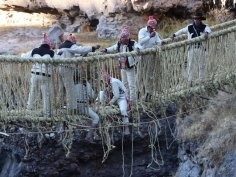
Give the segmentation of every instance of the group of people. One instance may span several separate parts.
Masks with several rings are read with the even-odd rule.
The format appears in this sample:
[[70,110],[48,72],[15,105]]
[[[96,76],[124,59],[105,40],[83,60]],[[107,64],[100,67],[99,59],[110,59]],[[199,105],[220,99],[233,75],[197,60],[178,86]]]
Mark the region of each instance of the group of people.
[[[136,66],[140,64],[131,56],[129,57],[120,57],[117,63],[119,66],[121,76],[121,80],[111,77],[107,70],[102,70],[102,80],[106,88],[98,94],[100,102],[104,102],[110,105],[118,104],[122,116],[125,127],[125,134],[129,134],[129,129],[128,125],[129,121],[128,112],[128,105],[131,104],[131,106],[136,103],[137,99]],[[76,71],[76,67],[72,64],[60,65],[56,71],[60,77],[60,87],[57,99],[63,97],[61,89],[64,87],[66,92],[66,107],[69,112],[73,113],[75,110],[87,115],[92,118],[92,127],[94,128],[98,125],[99,119],[98,114],[91,109],[87,103],[89,99],[94,99],[95,95],[90,83],[86,80],[79,80],[75,81],[74,74]],[[45,35],[41,45],[29,52],[21,55],[23,57],[46,58],[69,58],[73,57],[77,54],[83,55],[101,48],[99,45],[93,46],[78,46],[76,43],[76,39],[72,34],[68,35],[65,41],[63,41],[63,31],[61,27],[55,24]],[[130,38],[130,32],[127,26],[122,28],[118,40],[116,44],[115,44],[100,51],[106,53],[115,52],[124,52],[139,51],[143,49],[154,47],[156,45],[161,47],[161,39],[156,30],[157,22],[152,16],[150,16],[145,27],[139,30],[138,37],[138,42]],[[43,112],[44,116],[51,117],[50,98],[51,78],[54,71],[50,65],[51,64],[35,63],[31,70],[31,80],[30,91],[27,106],[28,109],[32,109],[35,101],[37,87],[41,89],[43,102]],[[199,65],[199,76],[202,80],[204,76],[205,58],[205,50],[201,43],[197,43],[188,49],[188,66],[187,68],[188,80],[191,81],[193,76],[192,72],[195,65]],[[205,18],[202,13],[196,13],[192,24],[174,33],[172,37],[173,39],[177,36],[184,33],[188,33],[188,39],[194,38],[203,35],[207,37],[211,31],[209,27],[202,22]],[[145,99],[147,100],[151,98],[153,90],[152,80],[154,65],[148,59],[147,70],[144,72],[147,76],[144,83],[145,91]],[[91,130],[88,134],[88,139],[92,138],[93,131]]]

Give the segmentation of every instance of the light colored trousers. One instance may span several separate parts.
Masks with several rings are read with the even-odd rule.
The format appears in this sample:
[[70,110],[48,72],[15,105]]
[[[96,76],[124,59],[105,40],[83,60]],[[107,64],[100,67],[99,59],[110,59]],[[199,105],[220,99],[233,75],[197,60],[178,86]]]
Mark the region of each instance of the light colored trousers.
[[147,55],[140,57],[137,65],[136,80],[136,85],[138,89],[135,89],[139,92],[143,95],[143,94],[145,95],[149,94],[152,95],[153,93],[153,75],[155,64],[154,60],[153,55]]
[[88,116],[91,118],[92,118],[92,124],[98,124],[99,120],[99,117],[97,113],[93,111],[90,107],[87,106],[87,103],[79,103],[78,101],[77,108],[79,112]]
[[38,96],[37,90],[40,86],[41,94],[42,92],[43,108],[43,113],[46,117],[47,116],[51,115],[51,106],[50,102],[51,90],[51,77],[43,76],[41,75],[31,74],[30,86],[30,90],[28,99],[27,104],[27,109],[33,109],[34,105],[37,100],[37,94]]
[[197,47],[191,46],[188,52],[188,62],[187,73],[188,81],[192,81],[194,78],[202,80],[205,78],[205,48],[202,46]]
[[[122,120],[124,124],[129,123],[128,112],[127,114],[128,106],[127,100],[125,96],[126,95],[122,96],[124,95],[120,96],[118,100],[116,101],[119,107],[121,115],[123,116],[122,119]],[[102,103],[106,102],[107,98],[105,93],[104,91],[100,91],[99,94],[99,99],[100,103],[104,104]]]
[[135,69],[134,67],[130,69],[121,69],[121,77],[122,81],[124,84],[127,90],[128,98],[129,98],[131,102],[136,100],[137,99],[136,94],[135,77],[136,79],[135,73]]
[[71,67],[69,67],[61,66],[59,69],[59,76],[61,80],[59,84],[59,92],[58,99],[63,98],[63,86],[65,87],[66,93],[66,101],[67,109],[70,110],[76,109],[77,107],[76,95],[75,90],[74,77],[75,69]]

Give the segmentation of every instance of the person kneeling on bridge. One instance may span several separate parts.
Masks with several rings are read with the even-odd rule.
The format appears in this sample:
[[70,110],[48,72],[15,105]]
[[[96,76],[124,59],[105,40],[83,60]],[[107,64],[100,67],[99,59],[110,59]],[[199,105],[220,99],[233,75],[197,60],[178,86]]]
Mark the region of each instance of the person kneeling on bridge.
[[109,100],[108,104],[111,106],[113,106],[116,102],[118,105],[122,116],[123,116],[122,120],[124,125],[124,133],[125,135],[129,135],[130,133],[128,123],[129,123],[128,112],[127,114],[128,106],[127,97],[126,93],[126,89],[123,83],[118,79],[111,77],[107,72],[103,72],[102,77],[102,81],[104,82],[106,89],[105,87],[105,91],[100,91],[99,95],[100,99],[100,103],[101,101],[102,103],[106,100]]

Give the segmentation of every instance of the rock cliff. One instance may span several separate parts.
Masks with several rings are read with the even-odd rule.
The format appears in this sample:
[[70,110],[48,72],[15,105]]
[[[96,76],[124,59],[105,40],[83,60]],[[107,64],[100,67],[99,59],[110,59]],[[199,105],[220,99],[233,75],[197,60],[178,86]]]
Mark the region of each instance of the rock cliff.
[[88,1],[76,0],[71,0],[61,3],[60,0],[6,0],[0,2],[1,16],[2,18],[0,24],[2,25],[32,26],[30,25],[39,26],[43,26],[47,27],[54,23],[59,23],[69,32],[80,32],[97,30],[98,36],[101,38],[116,38],[122,25],[127,24],[132,26],[135,34],[139,28],[145,25],[148,15],[153,15],[159,20],[164,16],[179,18],[189,18],[196,10],[200,10],[207,12],[211,9],[233,9],[235,5],[233,0],[220,1],[206,0],[205,1],[199,0],[174,0],[170,1],[162,0],[155,1],[155,0],[148,1],[142,0],[114,0],[110,1],[106,0],[92,0]]

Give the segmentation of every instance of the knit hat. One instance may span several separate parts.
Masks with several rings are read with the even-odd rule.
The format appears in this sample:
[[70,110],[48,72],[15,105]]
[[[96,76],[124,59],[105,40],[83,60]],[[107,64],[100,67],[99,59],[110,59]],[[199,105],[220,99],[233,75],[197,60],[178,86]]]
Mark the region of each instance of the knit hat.
[[128,26],[124,26],[121,31],[120,37],[125,37],[127,39],[131,38],[130,37],[130,32]]
[[157,22],[154,18],[153,16],[150,16],[148,17],[149,19],[147,23],[147,26],[149,26],[153,28],[156,28],[157,24]]
[[202,20],[206,20],[206,16],[205,18],[201,12],[196,12],[196,13],[193,18],[196,19]]
[[126,26],[124,26],[121,31],[120,36],[120,41],[122,37],[122,40],[124,40],[119,42],[123,42],[127,44],[130,38],[130,32],[128,27]]
[[102,80],[106,83],[108,83],[110,79],[110,74],[105,70],[107,69],[102,69],[101,72],[101,76]]
[[67,38],[67,40],[75,44],[76,42],[76,40],[75,35],[74,37],[71,33]]
[[46,33],[44,33],[44,38],[41,44],[47,44],[50,48],[52,44],[51,43],[51,42],[48,37]]

